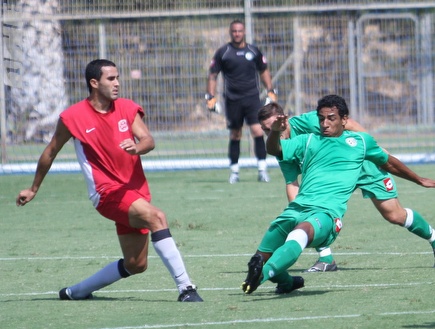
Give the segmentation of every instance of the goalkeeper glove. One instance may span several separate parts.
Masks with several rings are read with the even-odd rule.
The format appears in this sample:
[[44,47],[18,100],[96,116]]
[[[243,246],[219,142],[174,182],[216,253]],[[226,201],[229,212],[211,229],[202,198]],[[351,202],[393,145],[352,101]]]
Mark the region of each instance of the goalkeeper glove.
[[205,93],[205,97],[207,105],[207,109],[211,112],[215,112],[216,110],[216,105],[217,99],[212,95],[207,93],[206,95]]
[[265,106],[266,105],[272,102],[277,102],[277,91],[274,89],[270,89],[272,90],[268,90],[267,95],[265,102]]

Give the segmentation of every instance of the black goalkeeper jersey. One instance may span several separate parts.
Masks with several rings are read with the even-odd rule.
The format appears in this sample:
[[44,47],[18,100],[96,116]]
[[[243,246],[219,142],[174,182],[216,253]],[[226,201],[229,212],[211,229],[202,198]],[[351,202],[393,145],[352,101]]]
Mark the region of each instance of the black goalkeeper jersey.
[[259,97],[260,86],[258,72],[262,72],[267,69],[267,61],[259,49],[255,46],[248,44],[243,48],[234,48],[230,42],[217,50],[213,58],[209,69],[210,73],[223,73],[224,83],[224,96],[228,99],[233,100],[237,100],[242,98],[255,96]]

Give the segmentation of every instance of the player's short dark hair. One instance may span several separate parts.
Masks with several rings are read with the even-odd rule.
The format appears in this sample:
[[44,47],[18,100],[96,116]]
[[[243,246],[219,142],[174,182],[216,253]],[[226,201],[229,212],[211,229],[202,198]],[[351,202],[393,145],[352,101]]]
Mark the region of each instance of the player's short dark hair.
[[229,27],[231,31],[231,27],[235,24],[242,24],[245,28],[245,24],[242,20],[238,19],[234,19],[230,24],[230,25]]
[[341,96],[335,95],[328,95],[323,97],[318,101],[317,110],[316,108],[317,113],[323,108],[328,107],[326,108],[331,108],[336,107],[338,110],[339,116],[342,118],[349,115],[349,110],[345,100]]
[[284,111],[282,107],[277,103],[276,102],[272,102],[266,105],[265,105],[258,110],[258,120],[260,123],[268,119],[274,115],[284,115]]
[[116,67],[115,63],[109,60],[105,59],[97,59],[88,63],[85,70],[85,77],[88,89],[90,93],[92,92],[92,88],[90,84],[90,80],[95,79],[99,81],[102,75],[102,71],[101,68],[107,66]]

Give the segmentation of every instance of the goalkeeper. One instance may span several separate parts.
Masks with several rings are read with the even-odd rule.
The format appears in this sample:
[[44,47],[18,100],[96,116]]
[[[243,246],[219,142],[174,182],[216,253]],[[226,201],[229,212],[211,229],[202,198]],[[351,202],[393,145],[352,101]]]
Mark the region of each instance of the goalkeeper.
[[225,111],[227,122],[227,127],[230,131],[228,156],[230,161],[230,171],[229,183],[233,184],[239,182],[239,169],[240,143],[242,136],[242,128],[245,121],[249,128],[254,141],[254,150],[258,163],[258,182],[269,182],[269,177],[267,171],[265,144],[263,134],[257,117],[257,113],[261,106],[259,88],[259,76],[267,91],[269,100],[277,102],[277,97],[272,85],[271,76],[267,64],[266,59],[256,46],[246,43],[245,38],[245,26],[241,21],[235,20],[230,25],[229,31],[232,40],[217,50],[210,64],[206,96],[207,106],[210,111],[214,111],[216,104],[216,90],[218,74],[222,71],[224,82]]

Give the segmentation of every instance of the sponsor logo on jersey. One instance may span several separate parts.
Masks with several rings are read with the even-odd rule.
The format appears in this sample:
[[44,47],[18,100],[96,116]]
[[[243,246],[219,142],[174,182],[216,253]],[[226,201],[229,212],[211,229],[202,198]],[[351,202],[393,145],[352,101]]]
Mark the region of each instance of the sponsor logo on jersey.
[[394,185],[392,180],[390,179],[392,178],[387,178],[383,180],[385,187],[387,191],[392,191],[394,189]]
[[86,133],[89,133],[96,129],[95,126],[94,128],[86,129]]
[[119,131],[122,132],[128,131],[128,129],[127,120],[123,119],[119,121],[118,124]]
[[349,146],[354,147],[357,145],[357,142],[355,138],[351,137],[347,138],[346,137],[346,142]]
[[245,58],[249,61],[253,60],[254,56],[255,55],[251,52],[247,52],[245,55]]

